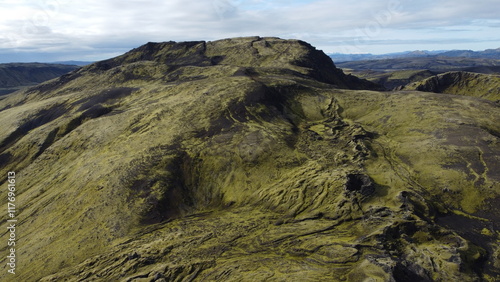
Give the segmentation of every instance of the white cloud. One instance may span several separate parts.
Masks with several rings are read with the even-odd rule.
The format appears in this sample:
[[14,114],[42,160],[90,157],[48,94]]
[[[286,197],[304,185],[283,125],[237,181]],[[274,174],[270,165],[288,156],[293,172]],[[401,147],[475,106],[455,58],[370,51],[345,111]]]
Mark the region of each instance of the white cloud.
[[[228,37],[253,35],[289,37],[303,39],[329,52],[339,51],[339,46],[349,46],[353,52],[370,52],[375,42],[387,41],[388,52],[400,47],[394,41],[410,37],[415,42],[434,44],[431,39],[442,37],[451,40],[462,39],[466,42],[488,41],[484,47],[493,48],[492,44],[500,45],[500,41],[492,42],[499,30],[497,15],[500,5],[497,0],[478,0],[474,1],[456,0],[424,0],[420,1],[400,0],[375,1],[371,0],[346,1],[334,0],[298,0],[294,1],[276,0],[210,0],[206,1],[184,0],[82,0],[78,1],[66,0],[4,0],[0,5],[0,47],[5,53],[8,49],[20,51],[30,50],[70,52],[82,55],[104,49],[107,55],[114,47],[117,52],[133,48],[148,41],[187,40],[211,40]],[[472,32],[470,27],[478,32]]]

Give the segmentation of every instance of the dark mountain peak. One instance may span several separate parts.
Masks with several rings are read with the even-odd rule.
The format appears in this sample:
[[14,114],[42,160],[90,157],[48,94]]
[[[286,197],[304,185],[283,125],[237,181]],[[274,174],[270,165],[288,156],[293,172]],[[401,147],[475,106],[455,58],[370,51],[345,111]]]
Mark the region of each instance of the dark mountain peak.
[[410,57],[416,57],[425,56],[429,56],[429,52],[428,51],[420,50],[415,50],[417,51],[412,51],[407,53],[406,55]]

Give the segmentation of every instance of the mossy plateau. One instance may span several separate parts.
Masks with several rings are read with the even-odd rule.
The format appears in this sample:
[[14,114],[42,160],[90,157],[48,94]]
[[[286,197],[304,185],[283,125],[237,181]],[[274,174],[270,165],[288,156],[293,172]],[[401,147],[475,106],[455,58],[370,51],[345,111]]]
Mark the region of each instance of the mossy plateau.
[[[288,281],[416,281],[475,281],[499,278],[497,241],[500,228],[494,221],[500,214],[493,208],[499,199],[500,111],[495,103],[470,97],[417,92],[376,92],[379,86],[341,73],[326,55],[301,41],[253,37],[206,42],[150,43],[114,59],[92,64],[65,76],[12,95],[0,101],[0,120],[8,129],[0,133],[0,174],[17,171],[20,239],[18,277],[24,281],[261,281],[265,280]],[[465,230],[453,224],[465,218],[475,229]]]

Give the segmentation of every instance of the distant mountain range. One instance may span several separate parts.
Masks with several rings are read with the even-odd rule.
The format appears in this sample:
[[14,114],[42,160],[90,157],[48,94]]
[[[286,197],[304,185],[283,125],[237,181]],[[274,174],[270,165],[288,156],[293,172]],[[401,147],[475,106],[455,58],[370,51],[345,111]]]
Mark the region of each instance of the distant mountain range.
[[444,50],[436,51],[419,51],[421,50],[414,51],[410,51],[377,55],[371,54],[350,54],[334,53],[329,55],[334,62],[358,61],[365,60],[376,60],[387,59],[406,58],[429,57],[452,57],[475,58],[496,59],[500,59],[500,48],[495,49],[488,49],[483,51],[461,50],[454,50],[448,51]]
[[50,64],[54,64],[71,65],[84,66],[92,63],[94,62],[84,61],[75,61],[71,60],[69,61],[59,61],[53,62]]

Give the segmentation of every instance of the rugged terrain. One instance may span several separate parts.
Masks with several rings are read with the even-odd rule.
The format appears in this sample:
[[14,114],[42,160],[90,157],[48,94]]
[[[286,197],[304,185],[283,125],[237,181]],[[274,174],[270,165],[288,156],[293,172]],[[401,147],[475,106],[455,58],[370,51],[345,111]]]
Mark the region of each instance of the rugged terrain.
[[330,57],[336,62],[366,61],[388,59],[402,59],[413,58],[411,59],[426,58],[436,59],[443,58],[453,58],[457,59],[464,58],[493,59],[500,60],[500,48],[495,49],[488,49],[483,51],[461,50],[437,51],[425,51],[420,50],[391,53],[376,55],[367,53],[363,54],[345,54],[339,53],[329,54]]
[[[384,86],[388,90],[392,90],[411,83],[417,82],[422,80],[442,73],[451,72],[458,72],[462,71],[486,74],[500,74],[500,60],[496,59],[470,57],[464,57],[429,56],[425,57],[416,57],[374,60],[343,62],[336,64],[346,72]],[[450,52],[450,55],[456,53]]]
[[[302,41],[254,37],[205,42],[149,43],[121,56],[87,66],[56,79],[14,94],[0,101],[0,121],[4,130],[0,132],[0,176],[15,170],[19,224],[17,281],[450,281],[496,281],[500,279],[499,217],[500,171],[500,110],[498,104],[482,98],[411,91],[379,93],[380,86],[342,73],[325,54]],[[5,268],[0,274],[0,281],[11,278]],[[4,266],[8,246],[0,246]],[[6,177],[0,179],[2,187],[6,187]],[[6,206],[6,198],[1,198],[0,205]]]
[[76,69],[78,67],[74,65],[51,64],[37,63],[10,63],[8,64],[0,64],[0,96],[16,91],[27,86],[32,86],[40,83],[60,76]]
[[429,70],[435,72],[441,72],[465,70],[469,68],[488,67],[492,67],[494,68],[500,66],[500,59],[473,58],[451,57],[416,57],[414,58],[386,59],[378,60],[343,62],[337,64],[338,67],[359,70],[389,71],[410,70]]
[[414,90],[438,93],[444,93],[460,95],[472,96],[490,100],[493,101],[500,101],[500,76],[467,72],[446,72],[448,73],[441,74],[427,78],[423,80],[411,83],[403,87],[404,90]]

